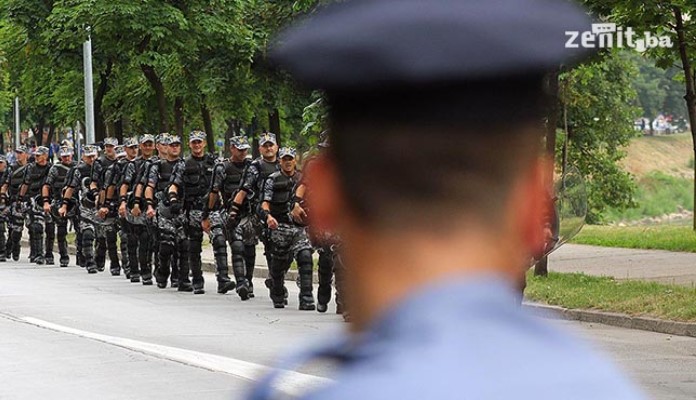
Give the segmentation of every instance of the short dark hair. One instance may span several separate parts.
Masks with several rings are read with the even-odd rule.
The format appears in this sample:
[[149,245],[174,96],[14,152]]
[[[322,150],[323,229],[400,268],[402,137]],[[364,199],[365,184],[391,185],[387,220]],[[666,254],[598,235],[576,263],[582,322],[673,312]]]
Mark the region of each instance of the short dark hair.
[[[448,98],[439,89],[435,92],[390,93],[384,98],[329,96],[330,118],[333,144],[330,151],[336,163],[341,184],[350,208],[367,223],[383,227],[446,222],[454,212],[472,212],[493,222],[498,217],[514,181],[529,163],[540,156],[543,132],[543,98],[536,92],[528,97],[527,103],[517,104],[517,110],[487,109],[490,105],[516,106],[498,98],[487,104],[485,100],[474,104],[472,98],[459,95]],[[514,97],[520,101],[519,91]],[[497,113],[501,118],[490,118]],[[398,98],[394,103],[384,102]],[[455,101],[464,98],[462,104]]]

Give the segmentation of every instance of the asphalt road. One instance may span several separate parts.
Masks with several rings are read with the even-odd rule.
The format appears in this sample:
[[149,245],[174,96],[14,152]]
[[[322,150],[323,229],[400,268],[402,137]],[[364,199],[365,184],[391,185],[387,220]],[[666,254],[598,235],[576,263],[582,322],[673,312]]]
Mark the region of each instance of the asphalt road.
[[[185,398],[208,399],[233,399],[243,397],[250,385],[278,356],[331,335],[343,327],[342,319],[331,310],[326,314],[297,310],[297,286],[289,281],[290,305],[282,310],[273,309],[261,279],[255,279],[257,298],[242,302],[235,294],[217,295],[213,274],[206,274],[207,293],[202,296],[128,283],[124,277],[112,277],[107,273],[91,275],[76,267],[37,266],[22,262],[0,263],[0,399],[172,399]],[[601,326],[555,321],[561,325],[575,329],[595,340],[598,346],[610,352],[656,399],[696,399],[696,339]],[[288,393],[298,393],[325,382],[331,371],[329,366],[318,364],[288,376],[280,389]]]

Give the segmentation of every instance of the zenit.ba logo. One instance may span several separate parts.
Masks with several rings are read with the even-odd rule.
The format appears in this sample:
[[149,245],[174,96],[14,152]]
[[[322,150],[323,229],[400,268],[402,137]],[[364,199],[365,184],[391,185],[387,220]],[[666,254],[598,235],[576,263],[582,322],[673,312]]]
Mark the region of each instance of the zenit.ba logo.
[[565,46],[567,48],[610,48],[614,47],[623,48],[623,47],[632,48],[638,51],[643,52],[648,49],[659,47],[672,48],[673,44],[670,37],[653,35],[649,32],[644,32],[643,36],[639,36],[631,27],[617,27],[615,23],[593,23],[590,31],[578,32],[580,31],[565,31],[567,39]]

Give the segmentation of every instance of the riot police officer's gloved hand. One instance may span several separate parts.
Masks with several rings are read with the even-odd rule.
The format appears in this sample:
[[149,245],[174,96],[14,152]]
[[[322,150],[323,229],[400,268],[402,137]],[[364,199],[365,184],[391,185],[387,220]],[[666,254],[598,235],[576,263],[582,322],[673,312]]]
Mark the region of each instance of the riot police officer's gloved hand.
[[175,193],[170,192],[169,195],[170,210],[172,214],[178,214],[181,212],[182,208],[182,204]]
[[93,202],[96,201],[97,196],[98,194],[98,190],[93,188],[87,192],[87,198],[88,200]]
[[239,222],[240,214],[241,204],[234,202],[232,202],[229,212],[228,217],[228,223],[229,223],[236,226]]

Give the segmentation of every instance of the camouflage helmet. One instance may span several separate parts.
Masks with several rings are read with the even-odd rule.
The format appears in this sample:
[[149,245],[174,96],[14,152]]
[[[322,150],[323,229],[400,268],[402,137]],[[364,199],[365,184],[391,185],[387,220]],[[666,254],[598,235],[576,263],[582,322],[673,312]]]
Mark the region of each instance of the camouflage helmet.
[[68,156],[72,156],[74,153],[73,148],[70,146],[61,146],[59,150],[59,156],[61,157]]
[[15,150],[15,152],[20,153],[27,153],[28,150],[26,146],[24,145],[19,145]]
[[123,145],[119,145],[115,146],[115,154],[117,158],[125,157],[126,155],[125,146]]
[[330,131],[326,130],[320,133],[319,143],[316,145],[321,148],[329,148],[330,146],[330,137],[329,132]]
[[168,138],[167,144],[169,145],[176,144],[181,144],[181,138],[177,135],[170,135]]
[[138,141],[136,137],[129,137],[124,140],[124,146],[127,147],[137,147],[138,145]]
[[202,131],[198,130],[195,130],[189,133],[189,142],[197,141],[201,141],[205,142],[206,140],[206,133]]
[[263,146],[266,143],[270,142],[274,144],[277,144],[276,135],[273,133],[267,132],[262,134],[259,138],[259,145]]
[[116,146],[120,143],[118,143],[118,139],[112,137],[108,137],[104,139],[104,146]]
[[97,146],[93,145],[85,145],[83,148],[83,154],[86,156],[97,156],[99,151]]
[[279,158],[289,157],[296,158],[296,149],[291,147],[284,147],[279,149],[279,153],[278,154]]
[[245,150],[251,148],[247,137],[245,136],[234,136],[230,138],[230,145],[240,150]]
[[34,155],[47,155],[49,154],[49,150],[48,147],[44,146],[38,146],[33,152]]
[[155,142],[155,139],[153,135],[149,134],[144,134],[140,137],[139,142],[141,144],[148,142]]
[[159,134],[155,136],[155,142],[158,144],[168,144],[167,140],[170,135],[168,132],[164,132]]

